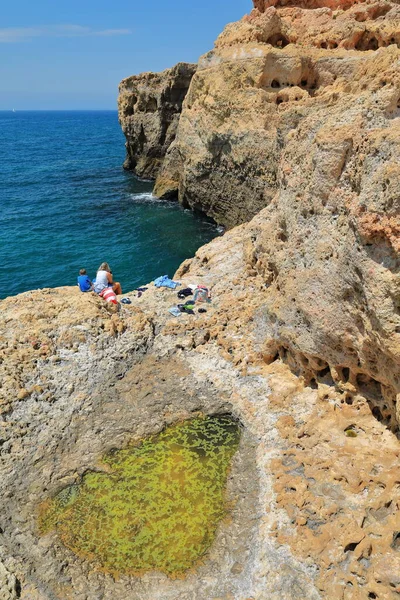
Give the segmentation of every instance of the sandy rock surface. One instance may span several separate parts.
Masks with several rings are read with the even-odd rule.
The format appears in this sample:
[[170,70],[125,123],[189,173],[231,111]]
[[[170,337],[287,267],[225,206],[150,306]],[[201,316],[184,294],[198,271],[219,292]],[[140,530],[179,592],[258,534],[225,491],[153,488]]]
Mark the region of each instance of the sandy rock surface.
[[[251,223],[231,236],[245,247],[246,264],[242,275],[257,288],[262,302],[263,323],[268,332],[263,351],[267,362],[278,356],[314,386],[320,381],[338,387],[349,404],[361,391],[368,399],[375,416],[396,433],[399,425],[400,275],[400,5],[396,2],[367,0],[363,2],[320,2],[307,4],[300,2],[255,2],[256,8],[239,22],[228,25],[216,41],[214,49],[201,58],[185,99],[175,141],[169,147],[155,186],[156,195],[170,194],[173,180],[181,203],[202,210],[229,228],[256,215]],[[224,265],[233,244],[221,245]]]
[[400,7],[397,3],[383,1],[356,3],[345,11],[341,6],[310,9],[300,2],[282,3],[253,11],[239,22],[229,24],[218,38],[214,49],[201,58],[185,99],[175,141],[169,147],[155,186],[155,195],[171,194],[171,182],[175,181],[176,194],[184,205],[202,210],[227,227],[246,221],[272,202],[311,205],[314,198],[317,204],[351,213],[361,233],[394,243],[399,239],[398,202],[399,79]]
[[[140,299],[131,292],[132,303],[117,312],[94,295],[67,288],[29,292],[0,302],[0,600],[203,600],[396,599],[400,593],[399,443],[400,369],[399,201],[400,86],[399,7],[395,2],[318,1],[306,10],[303,2],[263,2],[239,23],[228,25],[211,52],[202,58],[184,101],[178,127],[156,159],[161,168],[155,188],[160,195],[176,192],[185,205],[201,209],[231,229],[182,264],[175,276],[184,285],[201,283],[211,288],[212,300],[205,313],[172,317],[167,310],[178,302],[176,292],[150,287]],[[214,414],[230,412],[240,419],[244,432],[229,480],[230,518],[221,524],[214,544],[203,563],[180,581],[155,573],[113,580],[92,563],[80,560],[62,545],[55,534],[38,536],[37,513],[39,502],[79,479],[87,469],[100,469],[102,455],[199,412]],[[127,115],[134,146],[147,120],[159,147],[157,115],[162,112],[161,91],[154,111],[144,101],[165,83],[148,73],[131,83],[142,87],[136,101],[143,102],[143,115]],[[155,163],[143,144],[131,160],[151,171]],[[135,92],[124,82],[120,110],[127,111]]]
[[[213,300],[204,313],[173,318],[167,310],[178,302],[175,291],[150,287],[141,298],[128,294],[133,302],[116,313],[94,295],[67,288],[30,292],[1,301],[1,329],[4,333],[1,370],[18,375],[8,389],[0,420],[1,456],[0,489],[3,505],[0,520],[0,597],[46,600],[149,599],[221,599],[225,600],[323,598],[392,598],[399,591],[398,512],[400,497],[397,468],[400,450],[399,441],[386,425],[373,416],[368,399],[359,392],[350,404],[334,385],[320,382],[318,389],[306,385],[306,379],[294,376],[280,358],[266,360],[266,344],[269,334],[264,291],[256,277],[248,277],[245,232],[252,224],[240,226],[201,249],[193,260],[185,262],[175,276],[185,285],[196,282],[211,287]],[[216,540],[203,564],[181,580],[171,580],[156,572],[140,578],[125,577],[115,580],[64,548],[54,533],[39,537],[37,529],[38,503],[76,480],[88,469],[100,468],[101,455],[199,412],[214,414],[230,412],[240,419],[245,430],[229,481],[228,496],[233,505],[229,520],[221,524]]]

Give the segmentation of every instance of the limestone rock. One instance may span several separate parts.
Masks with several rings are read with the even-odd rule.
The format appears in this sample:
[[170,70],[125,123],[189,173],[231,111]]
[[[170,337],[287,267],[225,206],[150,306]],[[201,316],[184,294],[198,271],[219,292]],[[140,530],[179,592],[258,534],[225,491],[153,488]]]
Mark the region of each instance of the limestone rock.
[[20,583],[13,574],[8,571],[8,570],[2,562],[0,562],[0,600],[15,600],[20,597]]
[[[175,140],[169,148],[156,182],[155,195],[163,196],[165,189],[171,194],[171,182],[177,179],[176,192],[184,205],[201,210],[228,228],[248,220],[282,194],[290,195],[286,185],[287,172],[297,170],[299,176],[298,187],[306,187],[313,198],[326,202],[330,190],[346,178],[359,202],[352,210],[356,220],[365,233],[369,231],[392,239],[398,235],[397,206],[395,199],[383,223],[375,223],[375,218],[361,201],[368,185],[360,172],[351,176],[344,171],[361,155],[364,164],[378,161],[381,166],[375,172],[374,183],[383,193],[386,169],[397,179],[396,163],[399,107],[400,7],[397,3],[381,0],[377,2],[319,2],[312,4],[299,2],[257,3],[257,9],[237,23],[229,24],[217,40],[214,49],[202,57],[186,97]],[[320,151],[315,156],[315,175],[311,176],[311,165],[299,170],[297,149],[302,142],[312,153],[314,144],[320,144]],[[390,146],[390,157],[372,158],[370,153],[377,144]],[[336,138],[338,143],[323,141],[328,136]],[[379,214],[383,215],[386,209],[380,205]],[[291,194],[303,194],[299,188]],[[323,7],[310,10],[315,5]]]
[[[179,173],[179,197],[184,204],[201,209],[228,227],[259,213],[239,234],[227,234],[219,249],[221,256],[229,256],[235,243],[243,249],[247,266],[240,274],[260,291],[260,306],[257,321],[263,321],[265,361],[278,356],[315,386],[320,381],[340,388],[349,404],[360,389],[367,396],[375,415],[397,433],[399,425],[400,317],[399,307],[400,181],[399,157],[400,147],[400,5],[389,1],[366,2],[310,10],[282,2],[253,13],[238,23],[229,25],[217,40],[214,51],[202,57],[186,98],[175,142],[170,147],[157,181],[156,192],[161,189],[164,175],[168,177],[169,165]],[[211,269],[209,256],[204,269]]]
[[[177,274],[184,286],[195,281],[210,286],[213,298],[205,313],[172,318],[167,309],[177,301],[176,292],[150,287],[140,299],[131,292],[132,304],[111,315],[97,296],[79,293],[75,288],[36,291],[1,301],[0,324],[4,335],[1,374],[17,371],[20,386],[33,392],[24,397],[9,387],[9,403],[0,418],[0,495],[3,503],[0,518],[0,561],[12,561],[12,570],[0,568],[0,589],[6,600],[90,600],[122,598],[129,600],[202,600],[216,598],[240,600],[357,599],[373,595],[389,600],[399,588],[398,515],[399,494],[397,466],[400,454],[399,441],[384,422],[376,420],[368,399],[368,382],[355,393],[320,382],[318,390],[305,385],[305,380],[292,374],[284,363],[287,357],[267,357],[271,323],[264,305],[268,299],[262,277],[248,275],[248,245],[257,223],[239,226],[200,250],[194,260],[185,262]],[[243,439],[229,479],[228,494],[231,504],[229,519],[221,525],[215,543],[201,566],[176,581],[157,573],[116,579],[104,574],[95,564],[78,559],[53,533],[40,537],[37,528],[38,503],[78,480],[89,469],[99,469],[101,456],[111,448],[120,448],[181,419],[200,413],[234,413],[243,424]],[[52,353],[40,356],[40,346],[50,338]],[[322,364],[313,356],[306,367],[318,369]]]
[[126,169],[133,170],[136,175],[145,178],[155,178],[168,148],[174,139],[183,101],[188,89],[192,77],[196,69],[196,65],[185,63],[178,63],[175,67],[166,70],[161,73],[144,73],[140,75],[129,77],[121,82],[118,101],[119,119],[126,138],[127,157],[124,165]]
[[307,9],[311,9],[327,7],[333,9],[341,8],[342,9],[347,9],[353,5],[365,1],[363,0],[253,0],[254,5],[261,13],[271,6],[277,7],[298,6]]
[[[231,228],[182,264],[174,278],[211,287],[212,301],[205,312],[173,318],[167,310],[178,301],[176,292],[152,287],[113,315],[95,294],[80,294],[76,287],[30,292],[0,302],[0,590],[9,599],[36,600],[179,600],[281,600],[392,599],[400,593],[399,447],[400,365],[399,215],[400,211],[400,95],[399,6],[393,2],[318,2],[319,8],[309,10],[283,2],[263,3],[239,23],[229,25],[217,41],[215,50],[203,58],[186,95],[175,141],[169,145],[156,187],[161,195],[177,191],[182,203],[203,210]],[[136,578],[107,576],[94,564],[80,560],[53,535],[38,536],[37,507],[42,500],[75,482],[89,469],[98,469],[102,455],[197,413],[233,413],[243,423],[243,443],[235,459],[227,491],[231,510],[202,566],[176,581],[154,572]],[[142,101],[151,96],[150,74],[141,79]],[[127,87],[119,102],[127,108],[132,99]],[[155,165],[143,157],[143,174]],[[133,129],[142,123],[130,114]]]

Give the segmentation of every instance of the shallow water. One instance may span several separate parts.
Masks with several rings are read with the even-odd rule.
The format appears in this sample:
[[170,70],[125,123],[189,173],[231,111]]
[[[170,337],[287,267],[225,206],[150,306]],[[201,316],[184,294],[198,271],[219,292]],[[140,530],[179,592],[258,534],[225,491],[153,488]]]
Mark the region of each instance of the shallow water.
[[124,290],[128,291],[161,275],[172,275],[183,260],[194,255],[195,251],[218,234],[216,226],[208,220],[183,209],[176,203],[158,201],[151,196],[152,183],[138,181],[121,167],[124,157],[124,139],[115,111],[95,112],[0,112],[0,251],[0,298],[37,288],[75,285],[79,269],[85,267],[92,278],[101,262],[108,262]]
[[94,561],[102,570],[114,574],[137,574],[149,570],[158,570],[170,575],[179,575],[192,566],[204,555],[214,540],[217,525],[226,514],[225,489],[227,476],[231,460],[237,449],[240,435],[237,422],[228,415],[197,418],[171,426],[159,434],[143,441],[140,445],[113,452],[104,457],[103,464],[109,472],[88,472],[79,484],[65,488],[54,498],[41,505],[39,519],[40,533],[45,534],[55,529],[65,545],[80,557]]

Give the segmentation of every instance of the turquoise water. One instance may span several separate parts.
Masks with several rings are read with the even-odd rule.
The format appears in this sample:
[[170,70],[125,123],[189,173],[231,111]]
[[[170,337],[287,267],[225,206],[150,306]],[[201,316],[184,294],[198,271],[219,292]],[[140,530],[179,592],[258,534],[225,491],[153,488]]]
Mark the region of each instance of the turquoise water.
[[124,157],[124,137],[119,126],[116,112],[0,112],[0,299],[31,289],[75,284],[79,268],[86,268],[90,277],[94,277],[100,262],[107,261],[126,292],[161,275],[172,274],[184,259],[193,256],[198,247],[209,241],[218,234],[216,225],[174,203],[153,199],[151,183],[138,181],[121,167]]

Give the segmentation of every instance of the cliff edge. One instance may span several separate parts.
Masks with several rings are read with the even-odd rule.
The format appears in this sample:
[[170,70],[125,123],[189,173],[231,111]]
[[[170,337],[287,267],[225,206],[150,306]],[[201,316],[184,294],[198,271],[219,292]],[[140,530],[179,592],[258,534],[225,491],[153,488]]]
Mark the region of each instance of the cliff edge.
[[154,179],[157,175],[167,150],[175,138],[183,101],[196,68],[196,64],[180,63],[174,67],[161,73],[145,73],[125,79],[120,83],[118,102],[119,120],[126,139],[126,146],[127,154],[124,166],[127,170],[131,170],[138,176],[143,178]]
[[[396,129],[399,106],[399,81],[400,7],[396,2],[316,2],[312,4],[323,8],[303,8],[308,2],[255,3],[259,8],[237,23],[229,24],[217,40],[214,49],[201,58],[184,103],[175,140],[168,149],[156,182],[155,194],[162,197],[166,191],[170,196],[173,182],[176,195],[184,205],[201,210],[228,228],[248,220],[281,195],[295,194],[308,205],[314,199],[328,203],[331,196],[338,203],[336,190],[346,195],[355,212],[370,212],[348,197],[347,191],[359,198],[377,194],[366,188],[376,185],[381,192],[386,176],[382,173],[390,164],[397,170],[394,157],[398,154]],[[384,136],[392,157],[372,158],[379,136]],[[288,170],[299,174],[296,190],[289,193],[286,183]],[[314,156],[314,164],[298,167],[303,155]],[[371,160],[377,163],[373,182],[362,174],[369,174]],[[389,229],[394,225],[390,218],[395,209],[391,207],[384,224]],[[367,225],[375,217],[363,214],[360,219]],[[394,134],[388,143],[388,133]]]
[[[128,136],[132,135],[130,166],[145,175],[157,176],[156,189],[160,195],[178,195],[182,204],[203,210],[230,229],[182,264],[174,276],[185,287],[192,283],[209,286],[213,299],[204,312],[173,317],[168,309],[179,302],[175,291],[151,286],[117,312],[94,294],[81,294],[76,287],[28,292],[0,302],[0,497],[0,597],[5,600],[90,600],[124,598],[131,600],[249,600],[362,600],[367,599],[392,600],[400,595],[400,499],[398,467],[400,454],[400,55],[400,6],[395,2],[259,0],[250,15],[225,29],[212,52],[205,55],[165,122],[162,101],[165,88],[171,91],[179,71],[142,75],[122,83],[120,105]],[[231,414],[241,421],[243,436],[228,481],[229,518],[222,522],[214,543],[199,566],[175,581],[156,571],[133,577],[107,575],[97,561],[80,559],[53,533],[39,536],[37,516],[39,503],[78,484],[87,472],[101,470],[101,456],[198,414]],[[158,138],[163,127],[172,134]]]
[[[174,187],[183,205],[199,209],[230,228],[257,215],[242,231],[241,237],[246,253],[246,280],[256,282],[263,301],[262,319],[265,324],[265,361],[280,356],[293,370],[316,385],[320,380],[340,387],[349,402],[362,389],[370,399],[374,414],[396,432],[399,424],[398,412],[400,339],[400,163],[400,7],[398,2],[323,0],[310,3],[268,0],[255,2],[255,9],[238,23],[229,24],[217,40],[213,50],[201,58],[184,101],[175,140],[169,146],[156,181],[155,195],[172,195]],[[222,255],[229,261],[228,249]]]

